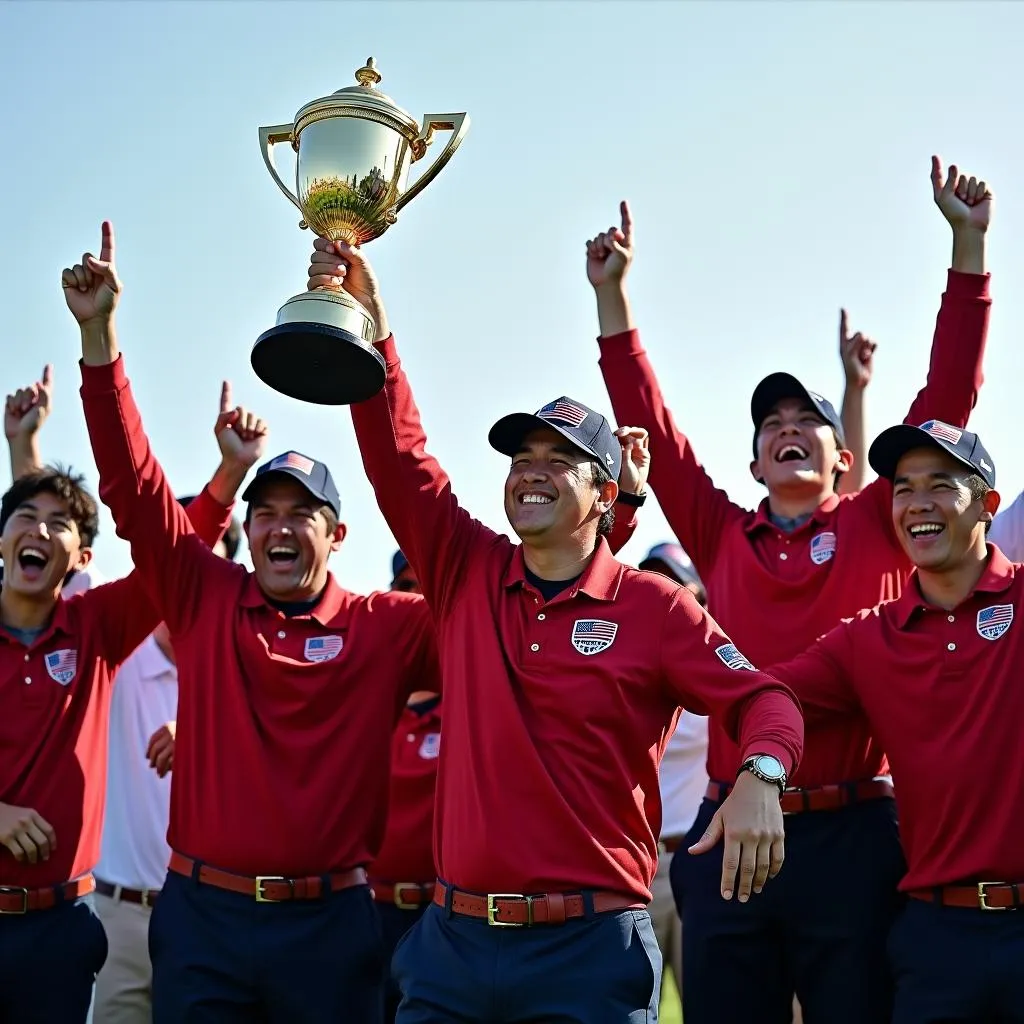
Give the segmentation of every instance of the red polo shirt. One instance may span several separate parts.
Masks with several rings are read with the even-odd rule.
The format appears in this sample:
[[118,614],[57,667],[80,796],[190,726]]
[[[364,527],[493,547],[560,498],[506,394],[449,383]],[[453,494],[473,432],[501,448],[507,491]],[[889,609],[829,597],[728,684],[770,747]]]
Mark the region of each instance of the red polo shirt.
[[950,612],[925,602],[912,576],[899,600],[862,612],[835,628],[800,657],[771,669],[796,689],[809,715],[832,717],[863,713],[888,754],[897,796],[901,838],[909,868],[900,889],[913,890],[974,881],[1024,882],[1024,759],[1020,755],[1024,702],[1021,667],[1024,662],[1024,576],[991,544],[988,565],[970,597]]
[[391,749],[391,784],[387,827],[380,851],[370,870],[371,879],[383,882],[430,883],[436,876],[432,846],[435,794],[441,731],[441,705],[436,699],[423,712],[406,707],[394,732]]
[[130,542],[135,565],[173,634],[179,679],[179,705],[168,839],[172,849],[238,874],[300,876],[338,871],[369,863],[378,850],[386,823],[390,735],[412,689],[440,690],[430,616],[422,597],[401,593],[376,593],[367,597],[344,591],[331,576],[322,599],[310,614],[288,617],[266,602],[252,573],[198,545],[151,451],[120,359],[107,366],[83,366],[83,397],[87,423],[100,475],[100,492],[122,536]]
[[[0,884],[36,888],[57,884],[90,873],[99,858],[106,784],[110,695],[117,667],[161,621],[137,574],[90,589],[67,600],[59,597],[50,624],[28,648],[0,627],[0,803],[33,809],[54,827],[57,848],[48,861],[35,864],[19,863],[5,847],[0,847]],[[211,545],[219,539],[230,522],[231,510],[216,503],[205,488],[187,511],[198,532]]]
[[440,753],[434,856],[442,879],[469,891],[533,893],[598,889],[649,899],[661,822],[657,767],[682,704],[701,714],[716,715],[745,752],[772,752],[788,766],[799,756],[803,727],[793,696],[769,677],[751,669],[685,589],[657,574],[630,569],[614,559],[603,539],[582,577],[548,603],[526,580],[522,548],[471,517],[456,501],[447,475],[425,449],[425,437],[405,374],[390,338],[380,346],[388,367],[384,393],[351,409],[365,466],[383,513],[416,574],[435,617],[445,676],[444,740]]
[[[711,612],[755,665],[769,665],[795,656],[847,615],[898,596],[911,567],[891,529],[891,485],[879,479],[854,496],[827,499],[802,528],[787,534],[769,521],[767,498],[755,513],[737,505],[713,483],[666,406],[657,379],[636,331],[600,339],[601,367],[618,423],[638,424],[649,429],[652,457],[650,482],[668,522],[705,583]],[[982,381],[981,366],[989,316],[988,277],[950,272],[936,326],[927,381],[911,407],[905,421],[916,424],[935,418],[965,427]],[[870,777],[887,772],[883,749],[872,736],[864,716],[852,715],[846,721],[818,724],[807,732],[805,752],[790,785],[811,787]],[[741,762],[741,752],[714,721],[709,730],[708,774],[714,779],[731,782]]]

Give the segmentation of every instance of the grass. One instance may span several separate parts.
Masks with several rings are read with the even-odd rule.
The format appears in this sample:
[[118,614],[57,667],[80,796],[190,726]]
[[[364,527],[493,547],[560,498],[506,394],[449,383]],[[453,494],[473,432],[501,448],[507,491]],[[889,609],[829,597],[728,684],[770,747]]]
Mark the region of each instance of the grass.
[[662,995],[659,1016],[659,1024],[683,1024],[679,995],[676,989],[673,976],[670,971],[665,971],[662,980]]

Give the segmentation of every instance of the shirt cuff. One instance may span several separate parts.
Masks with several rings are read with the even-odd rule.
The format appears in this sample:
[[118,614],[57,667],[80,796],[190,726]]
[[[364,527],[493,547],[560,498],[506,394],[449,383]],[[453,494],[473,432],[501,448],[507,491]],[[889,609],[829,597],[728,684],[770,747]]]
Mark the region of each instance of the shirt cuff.
[[782,764],[787,776],[791,775],[793,771],[793,759],[790,753],[783,745],[770,741],[761,741],[753,744],[743,752],[742,762],[759,755],[768,755],[774,757]]
[[383,340],[375,343],[375,346],[384,358],[386,364],[389,368],[398,362],[399,358],[393,333]]
[[99,365],[88,365],[80,360],[80,365],[82,377],[82,393],[101,393],[120,390],[127,385],[128,381],[124,368],[123,356],[119,354],[116,360],[111,363]]
[[990,273],[980,274],[963,273],[950,268],[947,277],[947,293],[962,298],[989,298]]
[[613,352],[618,355],[639,355],[645,352],[641,344],[639,330],[633,329],[628,331],[605,337],[599,337],[598,342],[601,349],[602,355],[608,355]]

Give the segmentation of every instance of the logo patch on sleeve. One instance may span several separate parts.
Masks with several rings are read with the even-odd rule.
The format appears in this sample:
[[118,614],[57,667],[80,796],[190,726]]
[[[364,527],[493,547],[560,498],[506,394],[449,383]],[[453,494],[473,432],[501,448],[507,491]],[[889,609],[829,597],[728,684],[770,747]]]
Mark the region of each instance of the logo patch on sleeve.
[[61,685],[66,687],[73,680],[77,669],[77,650],[63,649],[45,655],[45,666],[50,677]]
[[736,670],[743,670],[756,671],[753,665],[748,661],[746,657],[739,652],[735,645],[730,643],[722,645],[715,649],[715,653],[718,657],[729,669]]
[[618,624],[604,620],[575,620],[571,636],[571,641],[575,649],[580,653],[588,656],[603,652],[611,646],[617,634]]
[[440,733],[430,733],[424,736],[419,751],[419,756],[423,759],[436,759],[439,755],[440,737]]
[[810,550],[810,558],[814,564],[820,565],[833,558],[836,548],[836,534],[830,531],[817,534],[811,541]]
[[981,610],[977,614],[976,626],[978,634],[988,640],[994,641],[1003,636],[1011,626],[1014,616],[1014,608],[1012,604],[990,606]]
[[304,656],[307,661],[315,663],[331,660],[341,652],[343,645],[343,637],[336,635],[329,635],[306,639],[304,649]]

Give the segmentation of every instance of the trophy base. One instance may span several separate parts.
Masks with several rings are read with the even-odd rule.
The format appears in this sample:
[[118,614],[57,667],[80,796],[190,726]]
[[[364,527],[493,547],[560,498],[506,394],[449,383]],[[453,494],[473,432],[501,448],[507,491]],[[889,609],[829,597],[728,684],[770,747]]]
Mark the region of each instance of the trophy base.
[[294,296],[279,311],[276,325],[259,336],[251,352],[251,365],[259,378],[276,391],[294,399],[320,405],[345,405],[364,401],[382,391],[385,379],[385,360],[372,344],[375,326],[369,314],[346,293],[313,291]]

